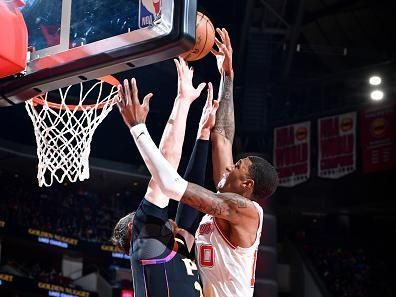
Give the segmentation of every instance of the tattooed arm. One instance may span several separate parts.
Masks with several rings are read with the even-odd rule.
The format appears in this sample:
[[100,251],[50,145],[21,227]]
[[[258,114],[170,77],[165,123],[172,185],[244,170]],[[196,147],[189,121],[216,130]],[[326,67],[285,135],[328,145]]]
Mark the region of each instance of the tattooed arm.
[[219,91],[219,107],[217,113],[216,123],[211,133],[212,149],[213,177],[215,185],[220,181],[224,172],[226,172],[226,167],[233,164],[232,147],[235,130],[233,96],[233,79],[225,75],[222,76],[221,85]]
[[252,201],[238,194],[232,193],[214,193],[198,185],[192,183],[188,183],[187,188],[180,201],[204,213],[212,215],[216,217],[224,219],[233,223],[241,223],[241,219],[251,218],[252,219],[257,220],[257,211]]
[[218,68],[221,75],[221,79],[219,89],[218,99],[220,103],[219,108],[217,112],[216,123],[211,133],[212,149],[213,177],[215,185],[220,181],[224,172],[226,172],[226,167],[233,164],[232,147],[235,131],[234,109],[233,96],[233,79],[234,75],[232,67],[232,49],[230,39],[228,33],[224,28],[220,30],[217,27],[216,31],[220,35],[222,42],[220,42],[216,37],[216,44],[219,50],[218,51],[212,50],[212,53],[216,56]]
[[226,220],[241,225],[246,225],[246,222],[257,222],[258,216],[253,202],[239,195],[232,193],[214,193],[198,185],[188,182],[182,178],[163,156],[153,141],[145,125],[145,121],[149,110],[149,100],[145,99],[141,105],[138,98],[136,83],[134,79],[131,87],[127,84],[118,87],[123,100],[119,102],[120,111],[126,125],[130,127],[130,131],[141,155],[149,170],[153,178],[158,184],[163,193],[174,200],[184,203],[203,212]]

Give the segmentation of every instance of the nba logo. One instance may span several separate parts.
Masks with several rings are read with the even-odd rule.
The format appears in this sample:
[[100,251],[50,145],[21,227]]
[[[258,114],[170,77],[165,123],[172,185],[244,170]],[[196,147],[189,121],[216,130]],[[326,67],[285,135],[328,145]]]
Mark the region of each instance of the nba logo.
[[161,0],[139,0],[139,28],[143,28],[152,25],[154,21],[158,19],[160,17],[161,9]]

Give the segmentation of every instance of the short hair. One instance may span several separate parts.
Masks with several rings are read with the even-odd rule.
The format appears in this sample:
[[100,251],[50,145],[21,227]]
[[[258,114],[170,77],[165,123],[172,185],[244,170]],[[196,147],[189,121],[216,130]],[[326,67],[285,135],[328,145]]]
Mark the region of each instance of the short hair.
[[278,174],[276,170],[269,162],[262,158],[257,156],[250,156],[248,157],[252,164],[250,166],[248,171],[249,177],[254,180],[254,184],[253,195],[258,198],[267,198],[273,194],[278,187],[279,181]]
[[122,249],[125,254],[129,254],[131,237],[131,234],[129,234],[128,224],[133,221],[135,215],[135,211],[125,216],[119,220],[114,228],[111,240],[113,244],[121,249]]

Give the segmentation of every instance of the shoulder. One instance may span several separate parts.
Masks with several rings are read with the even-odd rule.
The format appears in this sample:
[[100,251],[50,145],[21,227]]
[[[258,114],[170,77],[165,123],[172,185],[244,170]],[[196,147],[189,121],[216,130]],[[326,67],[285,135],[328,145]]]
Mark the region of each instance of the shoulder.
[[252,201],[252,203],[260,215],[262,216],[264,211],[262,207],[262,206],[259,205],[256,201]]
[[259,208],[261,208],[257,203],[247,198],[235,193],[218,193],[217,195],[231,207],[235,209],[236,213],[243,216],[243,217],[248,216],[256,216],[256,212],[257,213]]

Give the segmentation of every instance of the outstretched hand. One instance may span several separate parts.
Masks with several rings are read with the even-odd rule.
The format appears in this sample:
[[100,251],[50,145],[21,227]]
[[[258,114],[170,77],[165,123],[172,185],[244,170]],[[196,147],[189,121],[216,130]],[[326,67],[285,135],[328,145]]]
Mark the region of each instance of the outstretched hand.
[[214,127],[216,119],[216,113],[219,106],[219,101],[217,100],[213,100],[213,88],[212,83],[208,82],[208,90],[207,99],[204,107],[202,113],[201,118],[199,124],[197,138],[200,139],[204,139],[208,140],[210,136],[210,132],[213,127]]
[[201,82],[195,89],[192,82],[194,72],[193,68],[188,66],[187,62],[181,57],[178,59],[174,59],[177,71],[178,77],[178,91],[177,98],[188,100],[190,104],[199,97],[206,84]]
[[211,49],[212,54],[216,57],[218,69],[221,75],[233,76],[233,71],[232,58],[233,50],[231,45],[231,41],[228,33],[225,28],[219,29],[221,28],[216,28],[216,32],[220,35],[221,41],[215,38],[215,43],[219,50]]
[[130,128],[136,125],[141,123],[145,123],[149,110],[149,106],[150,100],[154,94],[150,93],[144,97],[142,105],[140,104],[136,79],[132,77],[130,85],[127,79],[124,80],[123,85],[119,84],[118,87],[118,93],[119,99],[117,102],[120,112],[126,125]]

